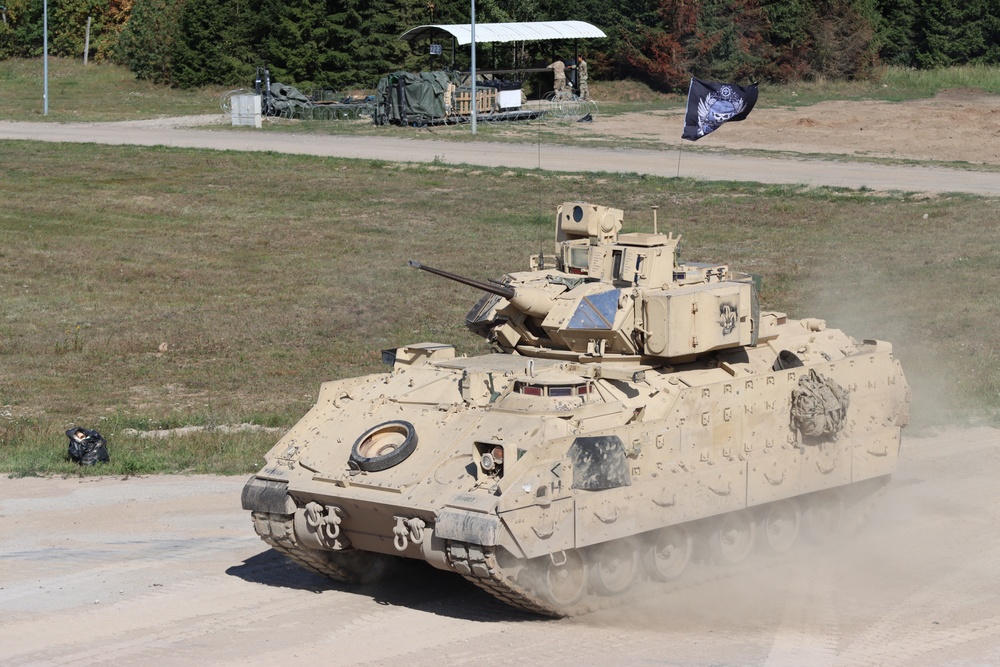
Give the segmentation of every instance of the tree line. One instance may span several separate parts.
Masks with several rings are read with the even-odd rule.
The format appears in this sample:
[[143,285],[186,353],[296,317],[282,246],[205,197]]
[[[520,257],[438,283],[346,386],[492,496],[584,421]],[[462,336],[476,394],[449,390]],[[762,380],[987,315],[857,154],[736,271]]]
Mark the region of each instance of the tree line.
[[[606,39],[582,40],[579,48],[587,57],[592,78],[633,78],[662,91],[684,90],[691,75],[710,80],[787,82],[814,78],[861,79],[873,77],[882,65],[931,68],[962,64],[1000,64],[1000,4],[995,0],[618,0],[476,0],[477,22],[584,20],[604,30]],[[422,70],[450,66],[450,40],[442,39],[445,55],[432,60],[427,41],[410,44],[398,39],[406,29],[426,24],[469,23],[470,0],[49,0],[49,48],[52,55],[82,57],[87,19],[92,16],[90,58],[124,64],[139,78],[186,88],[212,84],[248,86],[257,66],[268,65],[275,79],[305,87],[342,88],[355,85],[371,88],[380,76],[398,70]],[[0,0],[0,58],[40,56],[42,49],[42,0]],[[569,56],[570,43],[532,43],[478,47],[477,62],[503,67],[547,64],[555,55]],[[468,68],[468,48],[459,48],[456,67]]]

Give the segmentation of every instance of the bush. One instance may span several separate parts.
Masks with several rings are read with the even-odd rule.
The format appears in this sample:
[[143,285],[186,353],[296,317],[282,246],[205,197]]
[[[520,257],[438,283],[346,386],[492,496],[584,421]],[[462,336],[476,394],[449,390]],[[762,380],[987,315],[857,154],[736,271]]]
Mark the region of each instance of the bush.
[[121,34],[114,55],[115,61],[127,67],[140,79],[164,84],[172,82],[172,53],[177,40],[179,19],[183,0],[137,0],[129,20]]

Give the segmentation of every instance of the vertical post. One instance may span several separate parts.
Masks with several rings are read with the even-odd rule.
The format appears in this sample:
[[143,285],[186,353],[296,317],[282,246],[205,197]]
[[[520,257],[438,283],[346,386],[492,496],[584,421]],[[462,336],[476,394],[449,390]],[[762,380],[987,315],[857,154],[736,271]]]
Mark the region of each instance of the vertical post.
[[471,133],[476,135],[477,111],[476,68],[476,59],[475,10],[475,0],[471,0],[471,109],[472,113],[471,120]]
[[579,60],[578,39],[574,39],[574,54],[572,60],[572,64],[574,69],[573,78],[574,84],[572,87],[572,92],[579,97],[580,94],[579,83],[579,72],[577,68],[579,64]]
[[86,31],[85,44],[83,58],[84,65],[88,65],[89,46],[92,17],[88,15]]
[[43,115],[47,116],[48,112],[48,60],[47,37],[47,0],[43,0]]

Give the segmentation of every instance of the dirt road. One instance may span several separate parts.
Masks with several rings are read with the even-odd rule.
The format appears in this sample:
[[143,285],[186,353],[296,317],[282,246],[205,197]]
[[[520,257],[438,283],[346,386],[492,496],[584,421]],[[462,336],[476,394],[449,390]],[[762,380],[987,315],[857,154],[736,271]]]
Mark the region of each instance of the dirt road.
[[[747,122],[730,124],[696,144],[700,148],[777,151],[769,158],[722,152],[704,152],[679,139],[682,123],[678,112],[648,113],[596,118],[593,124],[569,123],[558,130],[578,140],[575,145],[540,145],[525,143],[462,142],[381,137],[330,136],[206,129],[192,126],[223,122],[221,115],[115,123],[19,123],[0,120],[0,139],[27,139],[48,141],[195,147],[243,151],[271,151],[324,156],[568,171],[599,170],[704,179],[833,186],[928,193],[957,192],[1000,197],[1000,172],[921,165],[891,165],[853,160],[885,156],[901,160],[967,162],[981,169],[1000,166],[1000,98],[949,90],[937,98],[897,104],[881,102],[831,102],[795,109],[759,108]],[[586,146],[595,136],[645,140],[658,144],[661,150],[601,149]]]
[[[757,107],[746,122],[732,123],[698,143],[717,147],[761,150],[858,158],[875,157],[922,161],[965,162],[976,165],[1000,165],[1000,98],[973,89],[947,89],[934,97],[901,102],[832,100],[812,105],[791,108]],[[590,131],[584,124],[574,130],[584,138],[591,130],[625,138],[650,140],[671,147],[680,146],[679,129],[683,124],[680,111],[655,111],[642,114],[628,113],[600,119]]]
[[664,597],[640,598],[623,607],[576,619],[543,620],[510,610],[459,578],[421,565],[412,568],[403,579],[361,588],[337,585],[287,562],[255,537],[247,515],[238,507],[243,478],[163,477],[120,479],[0,479],[0,665],[140,664],[145,665],[411,665],[415,667],[466,664],[512,666],[665,665],[707,666],[1000,665],[1000,431],[980,428],[905,440],[900,469],[862,534],[821,554],[799,555],[784,565],[683,590]]

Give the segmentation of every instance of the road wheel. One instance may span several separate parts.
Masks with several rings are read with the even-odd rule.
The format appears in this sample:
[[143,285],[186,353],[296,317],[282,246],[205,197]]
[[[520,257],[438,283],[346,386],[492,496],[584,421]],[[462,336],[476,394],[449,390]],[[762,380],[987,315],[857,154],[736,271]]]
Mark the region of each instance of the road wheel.
[[738,565],[747,559],[752,550],[755,534],[755,525],[751,513],[745,510],[728,513],[719,518],[709,540],[709,547],[713,560],[718,564],[728,566]]
[[638,570],[638,541],[634,538],[627,538],[610,541],[597,546],[592,554],[591,581],[596,591],[604,595],[617,595],[625,592],[633,586]]
[[761,520],[761,544],[769,553],[778,554],[786,552],[792,548],[798,539],[800,531],[801,515],[798,504],[794,499],[786,499],[769,504],[762,513]]
[[563,608],[571,607],[582,599],[586,591],[588,577],[586,564],[580,552],[574,549],[563,552],[562,557],[545,557],[548,561],[544,580],[545,590],[548,597],[556,606]]
[[649,539],[643,553],[643,562],[646,573],[653,579],[659,581],[669,581],[681,575],[690,561],[693,548],[693,540],[686,526],[681,525],[667,527],[653,533]]

